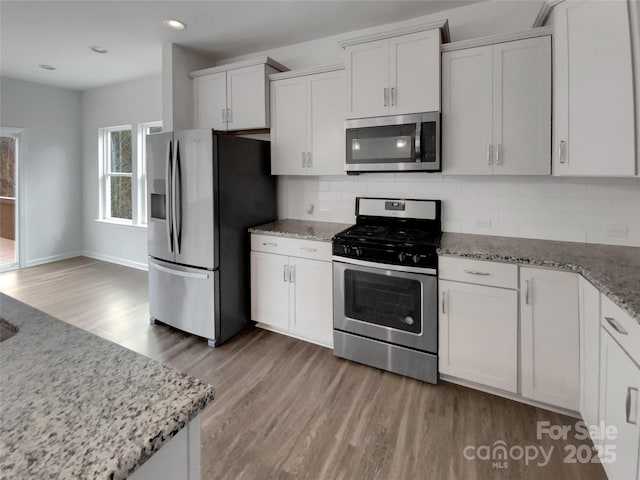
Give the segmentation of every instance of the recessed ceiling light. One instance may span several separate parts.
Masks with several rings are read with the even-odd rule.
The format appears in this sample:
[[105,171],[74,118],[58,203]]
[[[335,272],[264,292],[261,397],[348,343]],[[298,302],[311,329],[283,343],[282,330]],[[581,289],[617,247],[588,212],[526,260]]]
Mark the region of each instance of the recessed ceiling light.
[[50,66],[52,65],[44,64],[40,64],[39,67],[46,70],[56,70],[56,67]]
[[104,54],[108,53],[108,50],[102,47],[98,46],[90,46],[89,49],[95,53]]
[[165,26],[176,30],[182,30],[186,28],[186,24],[180,21],[176,20],[164,20],[163,23]]

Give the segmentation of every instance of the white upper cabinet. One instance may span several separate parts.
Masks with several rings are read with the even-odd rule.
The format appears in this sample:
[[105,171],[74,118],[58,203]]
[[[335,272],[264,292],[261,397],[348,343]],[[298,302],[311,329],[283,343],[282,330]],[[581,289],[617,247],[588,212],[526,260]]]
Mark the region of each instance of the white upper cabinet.
[[521,344],[521,389],[524,397],[575,411],[579,411],[579,387],[580,373],[579,342],[578,275],[573,273],[533,268],[520,268]]
[[211,128],[222,131],[261,129],[269,127],[269,98],[268,75],[287,69],[268,57],[262,59],[243,62],[191,72],[189,76],[193,79],[194,128]]
[[269,124],[268,87],[266,65],[257,65],[249,67],[235,69],[227,72],[227,130],[268,128]]
[[435,29],[346,46],[345,50],[347,83],[347,118],[359,118],[436,111],[440,111],[440,29]]
[[443,68],[442,88],[443,100],[442,122],[443,142],[443,174],[493,175],[548,175],[551,171],[550,153],[551,135],[551,40],[549,35],[445,52],[442,56]]
[[345,152],[344,127],[344,70],[340,69],[321,73],[301,75],[295,72],[279,75],[272,76],[271,87],[271,167],[273,175],[344,175]]
[[218,130],[226,130],[226,110],[227,106],[226,85],[227,80],[225,71],[220,73],[199,77],[193,79],[194,103],[194,113],[195,115],[194,124],[196,128],[204,128],[204,126]]
[[306,171],[306,161],[305,157],[307,148],[307,104],[306,100],[307,94],[307,80],[303,77],[287,79],[271,82],[271,174],[276,175],[304,175]]
[[477,47],[468,49],[444,53],[442,56],[443,68],[442,155],[443,174],[492,174],[492,105],[493,101],[492,72],[493,47]]
[[554,139],[552,148],[554,175],[593,176],[632,176],[636,174],[634,102],[629,6],[627,1],[581,1],[567,0],[554,8]]

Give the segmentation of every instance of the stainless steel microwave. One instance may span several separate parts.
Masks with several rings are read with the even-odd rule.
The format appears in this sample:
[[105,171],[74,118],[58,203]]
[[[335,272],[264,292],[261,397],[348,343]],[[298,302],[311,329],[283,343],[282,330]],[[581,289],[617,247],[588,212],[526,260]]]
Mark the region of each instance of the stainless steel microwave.
[[440,112],[425,113],[346,120],[346,162],[345,169],[349,175],[367,172],[420,171],[441,172],[440,149]]

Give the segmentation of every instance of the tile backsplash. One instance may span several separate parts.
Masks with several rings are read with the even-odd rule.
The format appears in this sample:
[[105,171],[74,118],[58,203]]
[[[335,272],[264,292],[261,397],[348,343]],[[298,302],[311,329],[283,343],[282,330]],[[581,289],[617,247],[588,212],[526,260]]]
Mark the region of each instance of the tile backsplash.
[[640,246],[640,178],[589,179],[546,177],[470,177],[420,173],[385,173],[338,177],[279,177],[279,217],[287,218],[351,223],[355,222],[355,198],[359,196],[437,199],[443,200],[443,231],[624,245]]

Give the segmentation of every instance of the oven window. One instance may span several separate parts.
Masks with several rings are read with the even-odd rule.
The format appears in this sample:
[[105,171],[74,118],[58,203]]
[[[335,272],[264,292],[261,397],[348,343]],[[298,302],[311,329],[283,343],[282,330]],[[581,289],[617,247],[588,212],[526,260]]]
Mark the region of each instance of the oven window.
[[421,309],[422,298],[421,285],[420,281],[347,269],[344,274],[345,317],[413,333],[420,333],[422,324]]
[[407,124],[403,125],[379,126],[374,127],[350,128],[346,130],[346,164],[381,163],[396,163],[415,162],[415,146],[416,124]]

